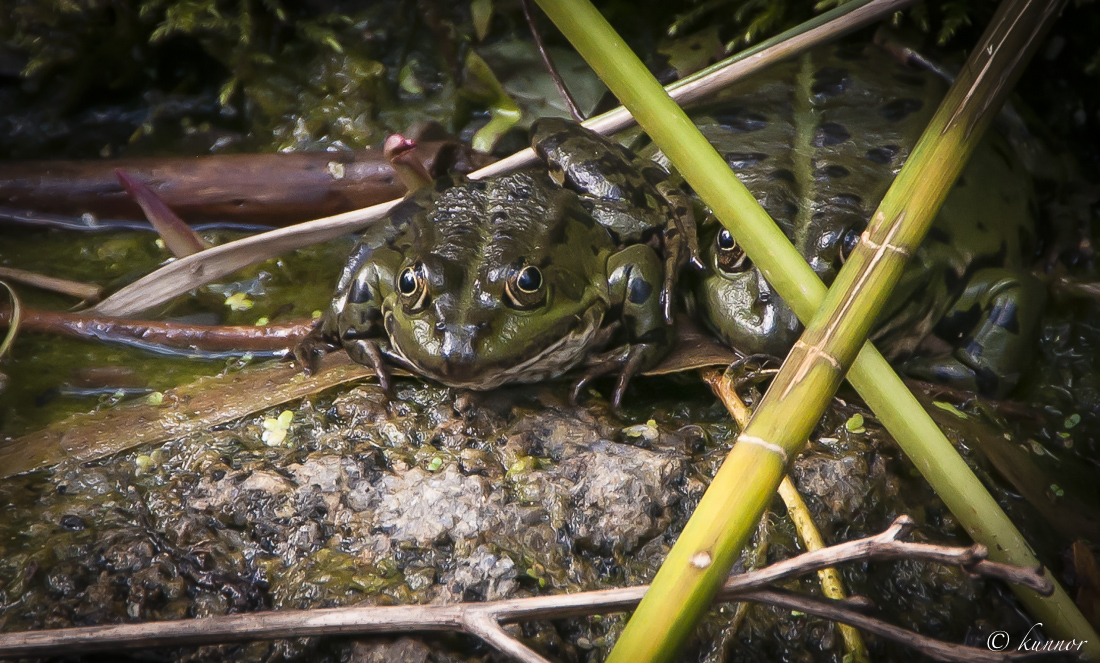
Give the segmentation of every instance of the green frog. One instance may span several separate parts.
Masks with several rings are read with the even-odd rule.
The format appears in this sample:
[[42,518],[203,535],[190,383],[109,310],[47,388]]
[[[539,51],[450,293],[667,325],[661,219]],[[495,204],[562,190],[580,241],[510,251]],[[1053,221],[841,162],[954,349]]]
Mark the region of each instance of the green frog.
[[[948,84],[932,73],[894,62],[882,54],[844,47],[825,53],[817,52],[777,67],[728,91],[733,101],[698,110],[696,122],[825,283],[829,283],[859,240],[867,222],[943,97]],[[1001,397],[1017,383],[1033,343],[1046,294],[1044,286],[1025,267],[1025,256],[1035,245],[1036,200],[1029,174],[1008,142],[991,132],[971,158],[924,241],[911,258],[889,304],[881,314],[871,337],[879,349],[912,376]],[[700,242],[706,269],[693,288],[694,306],[720,339],[741,352],[784,356],[802,330],[798,319],[763,278],[729,232],[710,217],[700,226]]]
[[671,344],[675,278],[684,262],[698,262],[693,203],[652,161],[640,160],[620,145],[564,120],[542,120],[532,130],[532,145],[544,163],[540,167],[503,176],[471,181],[446,178],[409,196],[363,235],[343,271],[334,299],[318,326],[294,352],[307,370],[321,350],[342,346],[354,361],[374,368],[383,387],[389,388],[388,366],[396,365],[450,386],[481,390],[513,382],[534,382],[556,377],[577,366],[584,369],[574,391],[574,398],[591,378],[618,372],[612,403],[617,409],[630,377],[658,362]]

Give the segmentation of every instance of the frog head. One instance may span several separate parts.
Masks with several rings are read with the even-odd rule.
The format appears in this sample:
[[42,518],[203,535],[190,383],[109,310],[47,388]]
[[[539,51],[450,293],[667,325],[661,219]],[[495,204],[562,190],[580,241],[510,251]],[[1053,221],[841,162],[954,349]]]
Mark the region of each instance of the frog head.
[[407,244],[400,248],[401,260],[392,271],[392,283],[382,305],[382,320],[392,353],[428,376],[451,386],[486,389],[508,382],[532,382],[562,373],[585,356],[583,349],[596,342],[607,305],[606,263],[613,246],[608,236],[577,201],[576,195],[553,185],[549,178],[527,172],[450,188],[440,194],[421,219],[411,224]]
[[700,247],[706,269],[695,289],[696,303],[708,325],[728,345],[746,354],[769,354],[782,357],[798,337],[802,327],[793,312],[771,287],[727,229],[715,222],[706,225],[700,237]]

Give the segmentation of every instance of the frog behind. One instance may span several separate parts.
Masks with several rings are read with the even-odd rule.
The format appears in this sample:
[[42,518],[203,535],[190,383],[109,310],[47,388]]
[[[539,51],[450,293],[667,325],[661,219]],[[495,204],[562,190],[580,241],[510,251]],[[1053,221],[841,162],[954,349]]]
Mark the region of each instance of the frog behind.
[[620,376],[612,402],[617,407],[630,377],[660,360],[670,344],[672,288],[678,266],[695,255],[694,224],[690,203],[664,184],[666,179],[650,161],[634,167],[630,152],[573,124],[554,120],[541,122],[534,130],[534,146],[551,166],[478,181],[442,180],[402,202],[364,234],[346,266],[329,310],[296,355],[308,367],[318,347],[344,347],[354,361],[376,368],[381,384],[388,385],[387,363],[393,363],[450,386],[487,390],[510,382],[534,382],[556,377],[577,366],[585,367],[574,394],[591,378],[615,372]]
[[[696,121],[822,279],[829,284],[848,255],[946,90],[946,83],[929,73],[843,47],[830,54],[813,53],[729,91],[737,104],[703,109]],[[1030,178],[1006,141],[990,135],[975,152],[925,240],[911,260],[888,307],[881,315],[871,338],[889,359],[904,361],[905,371],[912,375],[1001,396],[1017,383],[1033,342],[1046,290],[1024,267],[1024,251],[1034,244],[1035,199]],[[700,239],[707,270],[694,287],[695,303],[708,324],[726,343],[743,352],[784,355],[801,331],[801,325],[728,233],[712,219],[703,226]]]

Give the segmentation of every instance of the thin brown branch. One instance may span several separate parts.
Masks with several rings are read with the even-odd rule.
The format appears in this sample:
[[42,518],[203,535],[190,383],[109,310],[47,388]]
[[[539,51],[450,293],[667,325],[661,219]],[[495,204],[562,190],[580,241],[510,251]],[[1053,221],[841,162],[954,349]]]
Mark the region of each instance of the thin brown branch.
[[[8,312],[10,320],[7,333],[0,340],[0,360],[5,357],[14,343],[22,322],[23,308],[20,300],[17,294],[9,284],[0,280],[0,286],[7,290],[11,305],[10,311]],[[0,380],[0,392],[4,385]]]
[[[0,635],[0,657],[29,656],[163,646],[192,646],[263,639],[424,631],[461,631],[475,635],[524,663],[545,663],[544,659],[507,634],[499,625],[528,620],[543,620],[625,611],[638,604],[648,587],[647,586],[490,602],[434,605],[335,608],[300,611],[265,612],[190,620],[72,628]],[[1006,576],[1003,566],[982,561],[984,547],[954,548],[896,540],[914,527],[910,518],[902,516],[885,532],[792,558],[766,568],[732,577],[718,594],[718,601],[758,600],[789,608],[795,596],[759,593],[770,591],[771,583],[847,561],[910,558],[960,565],[972,572],[1016,579],[1037,591],[1051,588],[1050,580],[1033,569],[1020,569]],[[918,641],[920,650],[946,661],[1014,660],[1010,658],[978,658],[974,649],[944,644],[886,624],[866,628],[855,610],[864,606],[858,599],[824,604],[822,608],[793,607],[836,619],[909,644]],[[798,606],[816,606],[809,602]]]
[[530,0],[521,0],[521,5],[524,16],[534,40],[537,49],[554,84],[575,121],[581,123],[586,119],[581,112],[574,98],[549,54],[535,20],[532,10]]
[[999,651],[949,643],[930,638],[866,615],[853,608],[853,602],[823,599],[778,589],[748,591],[738,595],[741,600],[757,602],[816,615],[834,621],[846,623],[863,631],[893,640],[940,661],[965,661],[973,663],[997,663],[1007,661],[1021,661],[1048,657],[1046,653],[1014,650]]
[[503,628],[495,612],[491,610],[480,610],[471,612],[465,622],[465,629],[468,633],[477,636],[498,650],[511,656],[522,663],[550,663],[550,662],[507,633]]
[[[205,353],[211,355],[241,355],[247,353],[281,353],[287,351],[309,332],[313,321],[306,318],[265,325],[196,325],[166,321],[142,320],[82,315],[48,310],[24,308],[21,325],[24,331],[48,333],[96,341],[112,342],[161,352],[180,353]],[[7,325],[11,310],[3,307],[0,311],[0,327]]]
[[1004,417],[1041,425],[1046,423],[1048,416],[1043,410],[1025,403],[1018,401],[994,399],[944,385],[907,378],[903,380],[911,390],[918,391],[933,399],[945,401],[957,405],[962,405],[976,402],[989,407]]

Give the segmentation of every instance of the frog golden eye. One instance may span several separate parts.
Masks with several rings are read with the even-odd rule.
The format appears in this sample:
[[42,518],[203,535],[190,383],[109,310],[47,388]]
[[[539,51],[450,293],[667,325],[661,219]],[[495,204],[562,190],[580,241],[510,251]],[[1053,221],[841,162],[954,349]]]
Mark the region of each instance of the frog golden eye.
[[506,301],[511,307],[522,310],[530,309],[542,304],[545,298],[544,281],[540,270],[536,266],[529,265],[513,270],[505,282],[504,288]]
[[420,263],[407,267],[401,271],[397,279],[397,289],[409,310],[418,310],[425,305],[428,291]]
[[717,266],[724,272],[732,274],[743,272],[751,268],[752,263],[745,252],[736,242],[728,230],[722,228],[715,239]]

